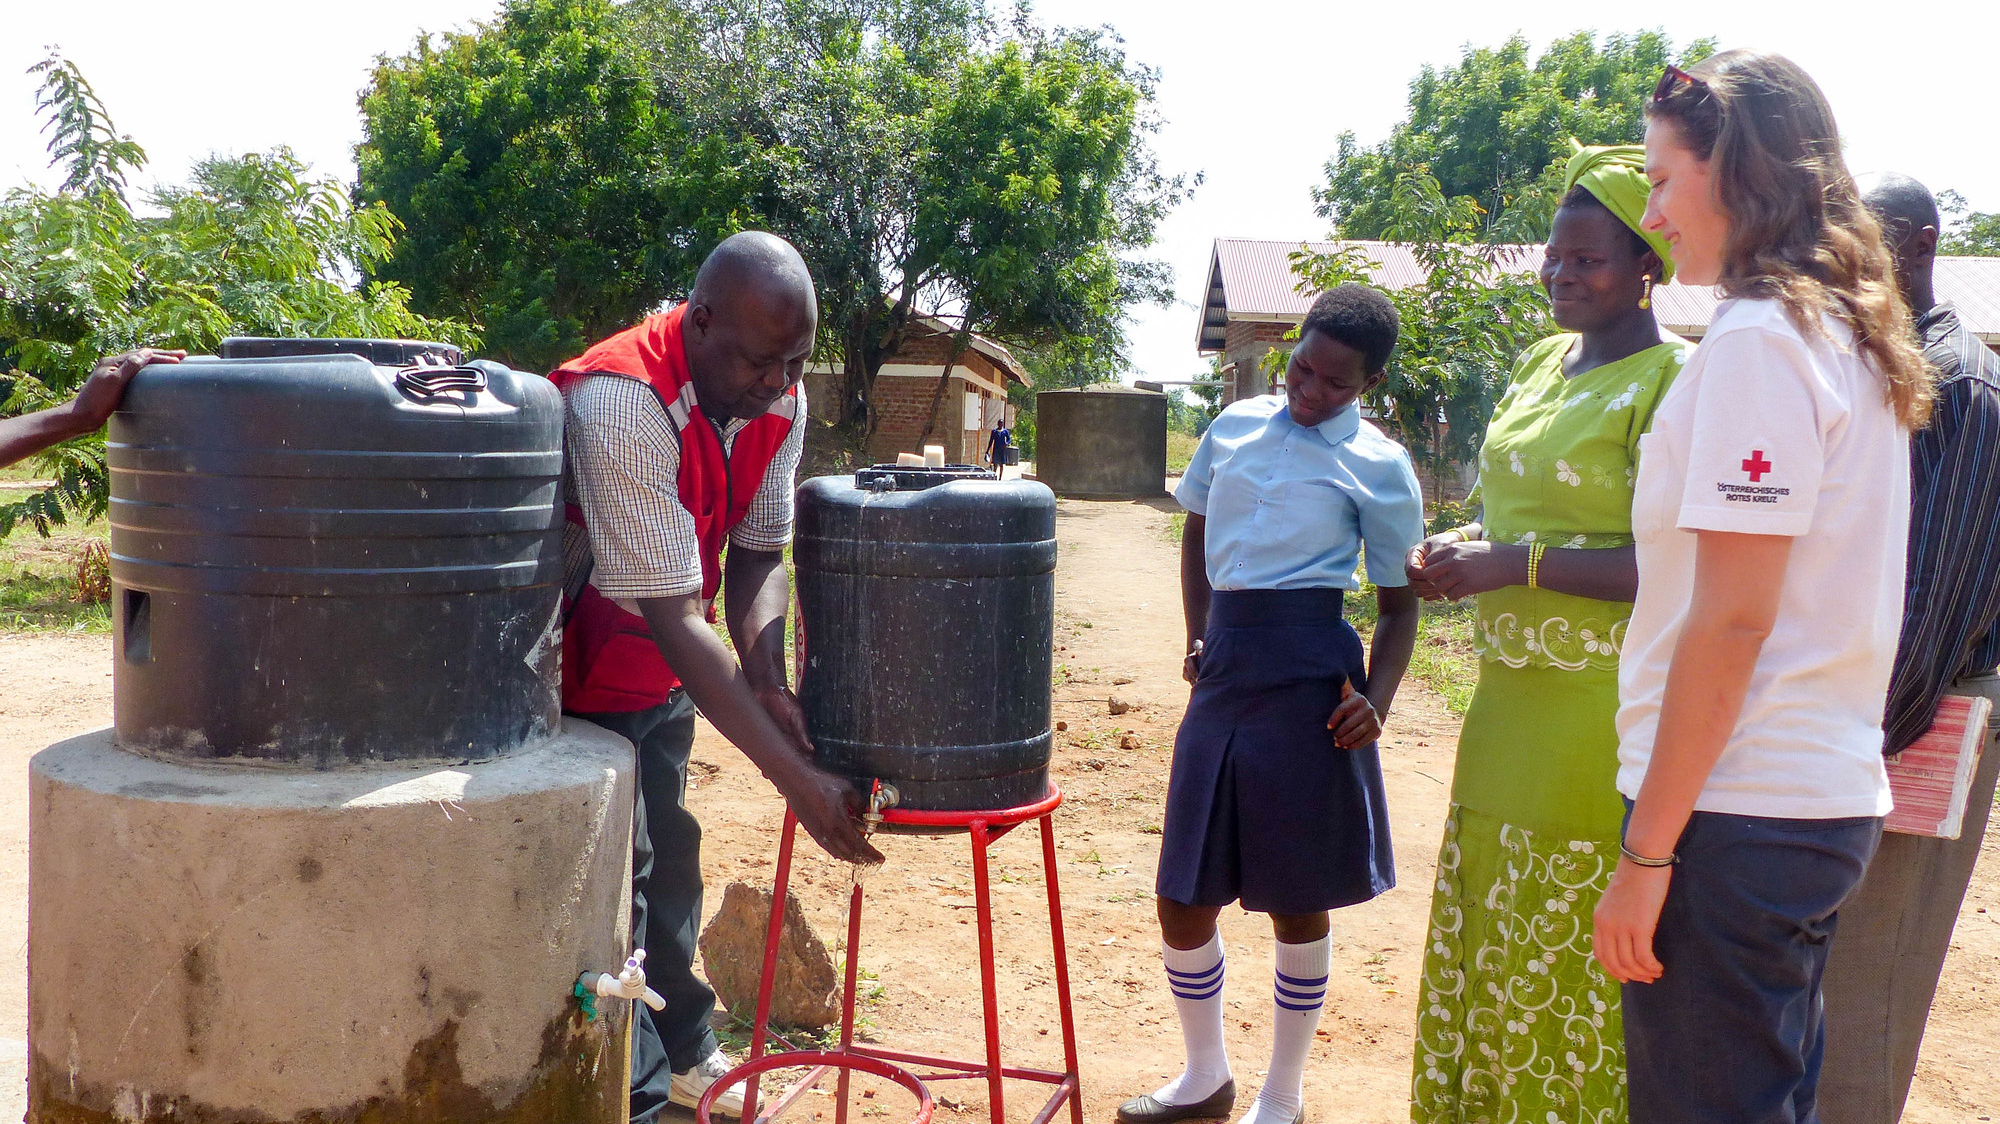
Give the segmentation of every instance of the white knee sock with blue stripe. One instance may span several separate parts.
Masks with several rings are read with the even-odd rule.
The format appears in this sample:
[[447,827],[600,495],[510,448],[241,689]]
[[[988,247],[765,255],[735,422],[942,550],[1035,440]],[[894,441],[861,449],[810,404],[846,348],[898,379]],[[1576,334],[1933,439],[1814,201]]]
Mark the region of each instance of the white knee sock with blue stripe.
[[1223,992],[1225,972],[1223,947],[1218,934],[1198,949],[1182,950],[1163,944],[1165,967],[1181,1025],[1187,1059],[1183,1073],[1152,1094],[1155,1100],[1168,1106],[1196,1103],[1215,1093],[1232,1076],[1223,1042]]
[[1321,1016],[1330,971],[1330,936],[1304,944],[1277,943],[1275,958],[1273,1052],[1266,1079],[1250,1111],[1240,1124],[1291,1124],[1299,1115],[1302,1104],[1303,1069]]

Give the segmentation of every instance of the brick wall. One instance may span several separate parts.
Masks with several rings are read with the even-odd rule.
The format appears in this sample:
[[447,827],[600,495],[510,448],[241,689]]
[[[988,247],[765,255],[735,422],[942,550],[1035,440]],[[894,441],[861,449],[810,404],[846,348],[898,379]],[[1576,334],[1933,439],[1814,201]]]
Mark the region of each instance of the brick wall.
[[1289,351],[1291,344],[1282,338],[1295,326],[1289,323],[1231,320],[1226,327],[1224,346],[1226,360],[1235,365],[1235,385],[1225,387],[1225,403],[1270,392],[1272,388],[1271,379],[1262,373],[1260,365],[1264,355],[1275,348]]
[[[878,378],[873,393],[878,422],[868,446],[869,458],[878,463],[893,462],[899,452],[920,452],[923,444],[943,445],[948,463],[983,464],[992,427],[986,423],[994,401],[1001,396],[955,375],[938,404],[935,423],[929,437],[919,440],[936,386],[935,378],[894,375]],[[980,426],[973,429],[964,428],[966,393],[977,393],[981,400]]]
[[[948,336],[925,336],[907,341],[887,362],[892,364],[928,367],[941,372],[948,355],[950,340]],[[997,384],[1003,385],[1001,371],[983,355],[968,348],[954,365],[954,370],[965,368]]]
[[965,417],[964,398],[969,389],[989,398],[991,393],[955,375],[938,402],[935,423],[928,438],[920,439],[937,385],[934,377],[885,376],[875,382],[873,398],[878,421],[868,447],[869,455],[876,463],[893,462],[899,452],[920,452],[923,444],[943,445],[948,463],[977,463],[991,430],[963,428]]
[[[983,407],[981,428],[966,430],[964,395],[971,390],[984,399],[1001,397],[960,375],[966,371],[1004,387],[1006,375],[987,357],[969,348],[959,356],[950,385],[940,399],[930,437],[919,441],[950,346],[950,335],[920,335],[909,339],[886,363],[930,369],[926,375],[882,374],[875,381],[871,396],[878,423],[868,445],[868,457],[877,462],[893,462],[900,451],[920,452],[922,443],[944,445],[948,462],[980,464],[991,429],[982,424],[987,410]],[[840,378],[837,374],[814,372],[805,377],[812,417],[831,422],[836,418]]]

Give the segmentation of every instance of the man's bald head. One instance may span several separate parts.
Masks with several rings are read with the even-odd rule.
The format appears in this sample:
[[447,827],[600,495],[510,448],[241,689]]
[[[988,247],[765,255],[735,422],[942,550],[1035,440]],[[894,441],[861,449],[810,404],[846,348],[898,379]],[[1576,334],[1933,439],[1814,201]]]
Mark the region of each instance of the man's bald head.
[[689,301],[725,308],[746,297],[774,302],[791,301],[816,313],[816,294],[810,271],[798,251],[786,240],[764,231],[744,231],[726,238],[710,254],[699,268]]
[[765,232],[747,231],[726,238],[705,260],[696,277],[684,321],[684,345],[700,406],[711,419],[757,417],[802,377],[804,363],[810,355],[817,330],[817,298],[810,271],[796,249],[786,240]]
[[1863,177],[1859,185],[1864,203],[1885,227],[1898,226],[1901,230],[1891,234],[1892,238],[1902,231],[1913,231],[1928,226],[1936,230],[1940,225],[1940,214],[1934,196],[1922,183],[1908,176],[1896,173],[1879,173]]
[[1941,221],[1935,198],[1923,184],[1908,176],[1891,172],[1867,175],[1858,183],[1862,200],[1883,227],[1885,241],[1894,256],[1898,284],[1908,304],[1919,316],[1933,305],[1932,274]]

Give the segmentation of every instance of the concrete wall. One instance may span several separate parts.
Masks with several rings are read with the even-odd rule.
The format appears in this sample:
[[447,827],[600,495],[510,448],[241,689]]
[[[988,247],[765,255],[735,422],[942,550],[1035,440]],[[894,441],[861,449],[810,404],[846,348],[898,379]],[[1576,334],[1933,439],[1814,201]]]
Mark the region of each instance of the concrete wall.
[[1109,498],[1153,496],[1164,493],[1168,404],[1163,393],[1124,388],[1045,391],[1037,395],[1035,477],[1063,496]]

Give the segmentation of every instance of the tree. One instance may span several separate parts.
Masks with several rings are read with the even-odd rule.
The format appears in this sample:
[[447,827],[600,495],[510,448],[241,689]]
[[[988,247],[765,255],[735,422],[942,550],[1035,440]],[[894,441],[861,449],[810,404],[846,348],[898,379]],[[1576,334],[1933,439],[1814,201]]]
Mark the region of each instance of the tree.
[[1397,221],[1396,194],[1400,177],[1419,170],[1435,179],[1447,199],[1469,199],[1479,209],[1485,233],[1502,240],[1539,241],[1545,234],[1571,136],[1587,144],[1636,143],[1642,136],[1641,112],[1664,67],[1672,61],[1686,67],[1714,52],[1714,39],[1698,39],[1677,54],[1670,39],[1658,30],[1606,37],[1600,46],[1594,32],[1581,31],[1554,42],[1530,65],[1528,42],[1518,34],[1497,48],[1467,46],[1457,66],[1440,70],[1427,65],[1409,85],[1408,115],[1384,141],[1364,149],[1351,132],[1343,133],[1326,170],[1328,183],[1314,192],[1320,215],[1332,220],[1339,238],[1381,239]]
[[652,75],[624,20],[607,0],[508,0],[496,22],[434,42],[425,36],[407,56],[380,59],[361,101],[365,138],[357,150],[358,197],[385,205],[409,224],[409,232],[371,275],[408,285],[417,308],[482,324],[489,353],[528,369],[547,370],[580,353],[589,342],[628,326],[689,284],[702,256],[720,237],[754,223],[753,185],[763,174],[732,128],[714,127],[698,135],[655,92]]
[[1937,201],[1945,225],[1937,251],[1942,254],[1974,256],[2000,256],[2000,213],[1972,212],[1961,194],[1952,190],[1938,192]]
[[[1400,316],[1401,332],[1384,384],[1368,398],[1381,420],[1410,451],[1417,466],[1431,474],[1436,496],[1448,471],[1474,458],[1518,352],[1549,331],[1544,297],[1533,275],[1502,246],[1473,240],[1482,225],[1478,207],[1469,197],[1447,198],[1437,180],[1421,173],[1404,173],[1391,188],[1392,222],[1382,231],[1383,238],[1409,244],[1426,274],[1421,282],[1387,290]],[[1320,292],[1346,281],[1368,282],[1366,259],[1358,246],[1321,254],[1302,249],[1291,256],[1300,291]],[[1275,350],[1266,357],[1281,367],[1286,353]]]
[[[337,181],[308,179],[306,168],[287,150],[202,161],[187,185],[160,188],[147,196],[150,214],[135,214],[126,196],[126,181],[146,166],[143,149],[114,128],[105,110],[76,66],[54,55],[33,68],[43,79],[38,101],[53,162],[65,175],[55,191],[16,187],[0,203],[0,366],[10,370],[14,385],[1,409],[20,413],[57,404],[80,384],[98,356],[144,345],[212,352],[227,334],[421,337],[468,345],[477,339],[466,325],[421,317],[409,311],[407,291],[391,284],[348,284],[392,249],[400,227],[393,215],[379,207],[354,207]],[[102,436],[93,435],[50,448],[35,463],[54,485],[0,508],[0,536],[25,517],[44,532],[74,515],[89,519],[104,512],[109,496]]]
[[1130,304],[1169,297],[1166,268],[1141,258],[1158,222],[1189,188],[1187,181],[1162,174],[1150,150],[1155,75],[1127,59],[1118,40],[1101,32],[1041,29],[1022,13],[1001,29],[974,0],[635,0],[629,10],[667,98],[701,131],[730,128],[754,139],[771,174],[757,205],[775,230],[806,247],[820,285],[823,360],[844,371],[842,417],[864,420],[876,372],[903,342],[919,313],[956,321],[955,354],[975,331],[1031,351],[1086,337],[1114,375],[1124,353],[1123,316]]
[[1188,388],[1187,394],[1194,401],[1190,404],[1199,414],[1196,432],[1201,433],[1217,417],[1223,408],[1222,398],[1226,385],[1225,356],[1218,354],[1211,357],[1209,369]]

